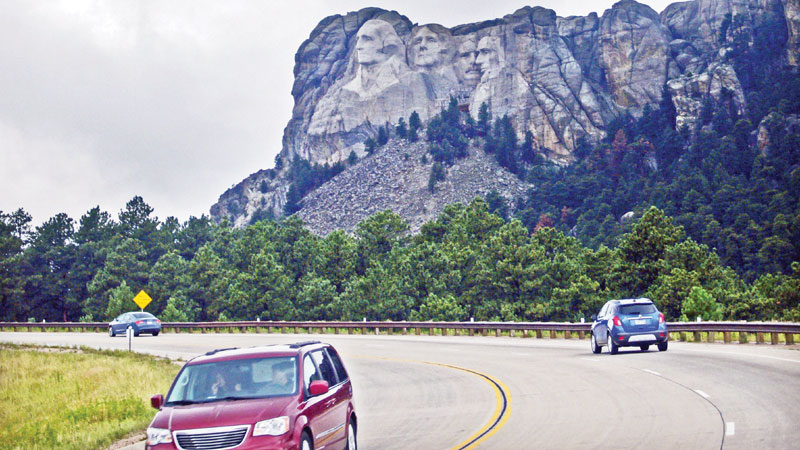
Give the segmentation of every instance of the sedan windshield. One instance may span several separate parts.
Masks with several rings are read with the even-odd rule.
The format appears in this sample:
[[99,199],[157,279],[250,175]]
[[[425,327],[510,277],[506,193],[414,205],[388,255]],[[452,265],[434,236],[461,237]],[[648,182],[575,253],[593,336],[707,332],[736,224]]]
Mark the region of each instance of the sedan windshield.
[[170,406],[226,400],[258,398],[293,395],[297,390],[297,359],[293,357],[276,357],[254,358],[189,365],[185,366],[178,376],[167,398],[166,405]]

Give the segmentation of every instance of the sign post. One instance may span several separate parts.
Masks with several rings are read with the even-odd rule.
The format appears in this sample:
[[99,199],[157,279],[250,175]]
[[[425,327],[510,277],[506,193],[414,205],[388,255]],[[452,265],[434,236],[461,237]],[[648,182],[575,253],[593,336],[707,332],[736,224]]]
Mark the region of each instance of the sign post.
[[133,301],[141,308],[142,312],[146,306],[151,303],[152,299],[144,290],[142,290],[134,297]]

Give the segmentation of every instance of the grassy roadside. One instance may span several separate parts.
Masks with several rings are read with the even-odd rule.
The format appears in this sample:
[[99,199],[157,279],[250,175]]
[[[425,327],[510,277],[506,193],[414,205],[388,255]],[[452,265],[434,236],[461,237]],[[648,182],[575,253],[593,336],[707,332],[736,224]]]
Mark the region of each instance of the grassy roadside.
[[145,355],[116,351],[100,351],[88,349],[69,349],[41,348],[0,345],[0,423],[0,449],[101,449],[130,433],[146,428],[156,411],[149,407],[149,396],[158,393],[165,394],[180,367],[168,361]]

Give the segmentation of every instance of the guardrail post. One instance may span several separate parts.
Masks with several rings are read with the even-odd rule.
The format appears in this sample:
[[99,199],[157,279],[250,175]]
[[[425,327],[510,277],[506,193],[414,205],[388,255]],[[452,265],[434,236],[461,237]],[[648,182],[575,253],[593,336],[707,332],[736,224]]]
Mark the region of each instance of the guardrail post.
[[771,334],[770,332],[771,338],[771,344],[774,345],[778,345],[779,343],[779,334],[774,332],[772,332]]
[[461,330],[459,328],[455,328],[454,331],[454,336],[460,336],[461,334]]
[[715,341],[715,332],[713,331],[709,331],[707,335],[707,342],[710,343],[714,343]]
[[468,331],[469,336],[474,336],[475,330],[471,328]]
[[551,339],[555,339],[557,338],[557,334],[556,330],[550,330],[550,337]]
[[418,328],[413,329],[415,330],[415,335],[419,336],[420,334],[421,336],[421,330],[422,329]]
[[756,334],[756,340],[757,344],[764,344],[764,340],[765,338],[764,333],[758,332]]
[[724,343],[730,343],[732,339],[731,336],[731,332],[727,331],[725,332],[723,332],[723,337]]
[[565,339],[571,339],[571,332],[570,330],[566,330],[565,333]]
[[579,339],[581,340],[585,339],[585,331],[579,331]]
[[792,345],[794,344],[794,340],[793,336],[795,336],[791,333],[785,333],[785,337],[786,345]]
[[541,339],[543,338],[543,334],[542,330],[537,329],[536,331],[535,329],[536,337],[537,339]]
[[744,344],[745,344],[748,342],[747,333],[743,332],[739,332],[739,343]]
[[702,342],[701,335],[702,334],[698,331],[695,331],[693,334],[693,342]]
[[500,337],[501,335],[501,331],[500,329],[496,329],[495,331],[495,335],[496,337]]
[[529,334],[529,330],[525,329],[524,331],[523,329],[523,338],[528,338],[530,333]]

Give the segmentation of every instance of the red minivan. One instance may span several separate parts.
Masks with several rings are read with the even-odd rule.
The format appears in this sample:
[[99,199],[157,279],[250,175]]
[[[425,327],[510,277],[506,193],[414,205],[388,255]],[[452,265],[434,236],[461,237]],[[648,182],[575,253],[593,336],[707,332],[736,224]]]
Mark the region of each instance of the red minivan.
[[147,430],[146,449],[217,450],[234,449],[287,450],[339,449],[356,450],[357,420],[353,400],[351,381],[337,352],[332,346],[318,342],[305,342],[296,344],[216,350],[197,357],[186,363],[177,376],[165,399],[161,394],[151,397],[151,405],[159,410]]

